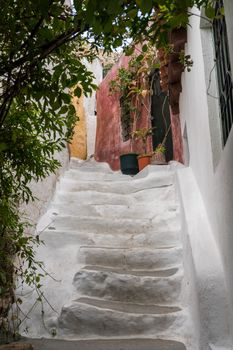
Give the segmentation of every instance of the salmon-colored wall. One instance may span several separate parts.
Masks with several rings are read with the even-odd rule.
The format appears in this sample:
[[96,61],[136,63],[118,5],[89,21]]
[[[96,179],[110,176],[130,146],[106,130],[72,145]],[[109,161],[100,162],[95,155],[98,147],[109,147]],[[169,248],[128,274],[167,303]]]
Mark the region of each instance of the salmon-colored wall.
[[[113,170],[117,170],[120,168],[119,155],[125,153],[130,152],[143,153],[142,143],[141,140],[133,141],[131,150],[131,142],[129,141],[123,142],[121,131],[121,129],[119,94],[110,94],[109,89],[109,81],[116,79],[119,67],[127,67],[130,57],[122,56],[117,64],[110,70],[105,78],[100,85],[97,94],[97,130],[96,135],[95,158],[97,161],[106,162],[110,165]],[[136,129],[144,127],[151,127],[151,122],[148,117],[148,113],[145,106],[143,107],[141,116],[137,122]],[[150,136],[147,147],[148,152],[152,151],[152,141]],[[147,100],[144,104],[148,104]]]

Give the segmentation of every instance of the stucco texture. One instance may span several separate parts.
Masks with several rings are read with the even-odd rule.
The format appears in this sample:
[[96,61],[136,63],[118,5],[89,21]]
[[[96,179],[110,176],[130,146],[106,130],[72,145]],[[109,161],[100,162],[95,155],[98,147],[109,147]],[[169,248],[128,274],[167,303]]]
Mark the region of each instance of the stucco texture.
[[54,157],[56,159],[61,163],[61,167],[57,170],[55,174],[51,174],[41,181],[36,182],[35,180],[30,183],[30,188],[36,201],[31,201],[27,204],[23,204],[20,209],[23,217],[29,221],[32,226],[28,229],[28,233],[38,233],[35,229],[39,218],[44,214],[54,194],[57,182],[60,178],[60,177],[68,167],[69,161],[69,156],[68,150],[67,146],[63,151],[56,153]]
[[173,159],[181,163],[183,163],[183,145],[181,131],[180,119],[179,114],[175,114],[173,113],[171,108],[170,107],[171,125],[172,130],[173,150]]
[[[180,100],[180,113],[182,129],[186,127],[190,159],[189,164],[196,181],[202,197],[211,227],[211,232],[214,238],[222,260],[228,297],[228,305],[226,317],[230,318],[229,325],[233,343],[233,236],[232,232],[233,222],[233,156],[233,128],[231,131],[225,146],[221,145],[221,132],[218,133],[212,130],[215,126],[216,130],[219,122],[219,109],[218,104],[216,116],[212,112],[216,107],[216,99],[207,95],[210,90],[212,97],[219,92],[214,90],[214,85],[215,75],[210,73],[214,68],[216,64],[214,60],[212,37],[212,32],[207,29],[200,28],[200,13],[197,9],[193,9],[195,16],[190,16],[190,24],[188,27],[188,41],[185,54],[190,54],[194,62],[191,72],[184,72],[182,82],[183,89]],[[225,11],[228,24],[228,19],[232,22],[233,5],[232,1],[224,1],[228,6]],[[230,57],[233,68],[233,57],[231,53]],[[227,27],[232,36],[231,26]],[[227,39],[231,45],[232,40]],[[209,47],[208,53],[205,49]],[[206,231],[202,231],[204,236]]]
[[83,95],[79,98],[75,96],[73,97],[72,102],[74,106],[76,111],[77,119],[78,119],[74,128],[74,135],[71,144],[69,145],[70,153],[70,157],[74,157],[85,160],[87,156],[87,136],[86,123],[86,119],[84,107],[84,97]]
[[[107,162],[113,170],[118,170],[120,166],[119,157],[122,154],[130,152],[143,153],[142,144],[140,140],[131,142],[129,140],[125,142],[123,140],[121,130],[121,113],[118,93],[110,94],[109,89],[109,82],[115,79],[119,68],[122,67],[127,67],[130,58],[123,55],[107,75],[100,85],[97,94],[97,131],[96,135],[95,158],[98,161],[103,162]],[[143,106],[141,115],[136,124],[136,129],[147,127],[151,127],[151,122],[148,118],[148,113],[145,106],[144,108]],[[151,138],[148,138],[148,143],[147,148],[148,152],[152,151],[152,142]]]

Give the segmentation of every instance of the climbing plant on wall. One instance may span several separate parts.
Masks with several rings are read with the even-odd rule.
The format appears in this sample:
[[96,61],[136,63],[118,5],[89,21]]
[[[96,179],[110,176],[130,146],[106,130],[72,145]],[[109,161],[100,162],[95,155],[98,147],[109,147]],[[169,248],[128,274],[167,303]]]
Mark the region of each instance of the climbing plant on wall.
[[109,86],[110,93],[119,93],[119,98],[121,109],[121,116],[122,134],[124,142],[131,137],[132,132],[136,127],[137,121],[140,117],[143,109],[146,109],[148,114],[148,120],[150,117],[150,99],[152,91],[151,84],[151,74],[153,70],[157,69],[159,65],[155,47],[149,44],[146,44],[134,47],[134,52],[129,61],[128,66],[119,68],[116,79],[110,81]]

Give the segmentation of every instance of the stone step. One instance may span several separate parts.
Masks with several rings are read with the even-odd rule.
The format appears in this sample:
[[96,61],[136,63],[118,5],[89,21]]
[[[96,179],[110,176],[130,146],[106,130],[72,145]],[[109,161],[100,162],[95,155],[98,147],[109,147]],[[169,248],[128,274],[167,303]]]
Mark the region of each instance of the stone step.
[[[46,244],[52,245],[53,244],[56,246],[61,243],[65,245],[67,240],[68,245],[71,241],[75,245],[94,245],[103,247],[118,248],[139,248],[141,247],[150,248],[148,247],[161,249],[164,248],[171,248],[180,246],[180,233],[178,230],[174,231],[171,230],[167,231],[161,231],[151,230],[151,232],[144,233],[114,232],[116,233],[104,232],[87,232],[79,230],[71,230],[67,231],[63,229],[56,230],[51,221],[50,226],[50,229],[43,232],[41,235],[46,242]],[[65,235],[66,241],[64,238]]]
[[125,218],[102,218],[87,216],[82,217],[74,216],[64,216],[60,215],[55,217],[51,226],[48,227],[48,229],[67,230],[75,230],[83,232],[99,233],[104,232],[115,233],[113,234],[122,233],[129,233],[134,234],[158,231],[165,232],[170,231],[178,231],[180,228],[180,223],[176,214],[172,213],[172,214],[163,213],[165,214],[153,219],[145,219],[138,217],[133,220]]
[[89,246],[100,246],[110,248],[138,248],[142,247],[149,248],[159,248],[157,249],[178,247],[180,246],[179,235],[179,231],[157,232],[151,232],[138,234],[120,233],[114,233],[116,234],[101,232],[103,233],[95,233],[71,231],[59,230],[59,231],[50,229],[45,231],[41,233],[41,237],[47,246],[52,249],[56,247],[58,250],[60,246],[64,249],[65,245],[73,245],[78,250],[80,245]]
[[166,172],[162,174],[164,176],[159,176],[155,174],[151,174],[151,175],[142,180],[138,180],[126,182],[120,182],[116,181],[111,183],[102,181],[92,181],[91,183],[87,181],[79,181],[71,179],[64,177],[60,182],[60,187],[64,190],[68,192],[72,192],[83,191],[87,190],[92,191],[99,190],[97,191],[101,192],[122,193],[123,194],[136,192],[150,188],[150,189],[155,188],[159,188],[169,186],[173,184],[174,180],[174,174],[171,172]]
[[101,308],[91,305],[85,304],[78,302],[73,302],[68,305],[64,306],[58,319],[58,336],[69,337],[74,335],[86,338],[96,336],[104,337],[129,336],[138,336],[142,335],[147,336],[153,335],[154,336],[166,332],[169,328],[169,332],[172,333],[172,325],[179,322],[180,323],[184,322],[184,317],[181,311],[168,314],[142,314],[121,312],[114,310]]
[[[22,327],[29,330],[27,336],[41,338],[32,342],[36,350],[161,350],[186,350],[185,345],[177,340],[185,338],[189,324],[186,310],[182,308],[183,267],[182,262],[183,253],[180,240],[180,221],[174,181],[174,171],[169,167],[149,167],[140,174],[134,177],[123,175],[119,172],[113,172],[107,164],[101,164],[91,160],[84,162],[72,158],[70,167],[57,187],[56,194],[47,216],[51,223],[40,235],[44,243],[38,249],[36,258],[45,262],[45,269],[52,278],[44,277],[43,292],[50,304],[44,304],[44,318],[41,317],[41,309],[38,305],[33,309],[32,314]],[[27,304],[29,311],[34,303],[30,293],[30,299]],[[28,313],[23,302],[23,313]]]
[[177,273],[179,269],[177,268],[164,269],[150,270],[139,270],[141,269],[133,270],[119,269],[110,267],[89,265],[83,267],[84,270],[99,271],[109,272],[113,272],[119,274],[123,274],[137,276],[143,276],[162,277],[168,277],[173,275]]
[[137,193],[129,194],[108,193],[93,191],[86,190],[86,191],[75,192],[57,191],[53,200],[65,203],[70,206],[81,203],[86,204],[90,204],[95,205],[99,204],[122,205],[126,205],[128,206],[139,203],[155,203],[163,205],[169,200],[168,202],[175,201],[175,195],[174,186],[170,186],[163,188],[159,188],[147,189],[143,191],[138,191]]
[[160,350],[186,350],[185,345],[179,341],[173,340],[169,336],[169,339],[155,339],[148,337],[143,337],[135,336],[130,338],[123,337],[123,338],[117,337],[119,338],[99,339],[100,338],[95,339],[75,340],[49,339],[32,339],[31,342],[33,344],[34,350],[95,350]]
[[182,274],[178,273],[169,277],[136,276],[128,274],[119,274],[114,272],[104,271],[94,271],[82,269],[75,274],[73,281],[73,283],[78,293],[83,296],[87,296],[97,298],[102,298],[108,300],[126,302],[151,304],[149,303],[160,304],[170,304],[179,302],[179,298],[181,289]]
[[149,204],[145,203],[136,203],[130,206],[124,205],[98,204],[88,205],[77,203],[72,206],[62,202],[56,202],[52,203],[51,207],[56,215],[67,215],[76,216],[74,215],[83,216],[102,217],[129,218],[133,219],[138,217],[143,218],[151,219],[167,213],[166,215],[172,215],[172,213],[179,213],[179,209],[177,205],[173,202],[169,203],[168,201],[164,204],[159,204],[155,202],[154,204],[150,203]]
[[70,163],[71,164],[69,164],[71,168],[77,168],[82,171],[93,171],[91,170],[98,171],[105,171],[111,173],[113,173],[108,163],[104,162],[96,162],[93,158],[92,160],[84,161],[75,158],[71,158]]
[[95,205],[103,204],[118,205],[133,205],[135,201],[133,197],[127,196],[128,195],[124,196],[122,194],[118,194],[110,195],[108,194],[95,191],[83,191],[76,193],[71,193],[59,190],[60,191],[56,191],[54,198],[55,203],[56,201],[61,202],[69,206],[74,206],[75,204],[79,204],[81,203],[85,205],[90,205],[88,204]]
[[81,171],[77,168],[71,168],[65,172],[65,178],[79,181],[82,180],[89,181],[90,183],[93,181],[100,181],[109,182],[111,183],[115,181],[122,182],[126,181],[128,182],[134,179],[130,176],[121,174],[120,172],[108,173],[94,172],[96,171],[88,172]]
[[157,249],[135,248],[131,249],[123,248],[122,249],[116,248],[115,249],[87,246],[88,247],[82,246],[79,251],[78,256],[78,261],[84,265],[97,265],[111,267],[115,267],[127,269],[138,269],[149,270],[169,268],[180,266],[182,259],[182,249],[178,247],[166,249]]
[[177,306],[163,306],[152,304],[147,305],[143,304],[128,303],[124,302],[119,302],[93,298],[87,297],[81,297],[74,301],[81,303],[98,307],[98,308],[102,308],[106,309],[115,310],[119,312],[131,313],[136,314],[168,314],[176,312],[181,311],[181,308]]

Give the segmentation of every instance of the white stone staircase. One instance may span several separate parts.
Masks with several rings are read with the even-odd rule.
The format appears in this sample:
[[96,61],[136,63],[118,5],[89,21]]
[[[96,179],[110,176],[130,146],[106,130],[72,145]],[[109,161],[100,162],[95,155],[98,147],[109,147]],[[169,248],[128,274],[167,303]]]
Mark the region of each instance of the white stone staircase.
[[[40,302],[34,307],[28,318],[22,325],[21,331],[34,342],[35,349],[98,350],[179,350],[190,349],[192,327],[188,311],[183,302],[184,274],[180,233],[180,221],[179,204],[176,198],[174,179],[174,171],[168,166],[152,166],[134,178],[111,171],[107,165],[92,161],[82,162],[72,159],[70,167],[61,180],[50,208],[41,225],[48,219],[49,226],[41,232],[41,237],[45,243],[38,249],[38,258],[45,262],[45,266],[50,275],[45,280],[43,289],[45,297],[42,315]],[[25,314],[34,304],[33,296],[35,292],[29,293],[24,289],[25,299],[23,306]]]

